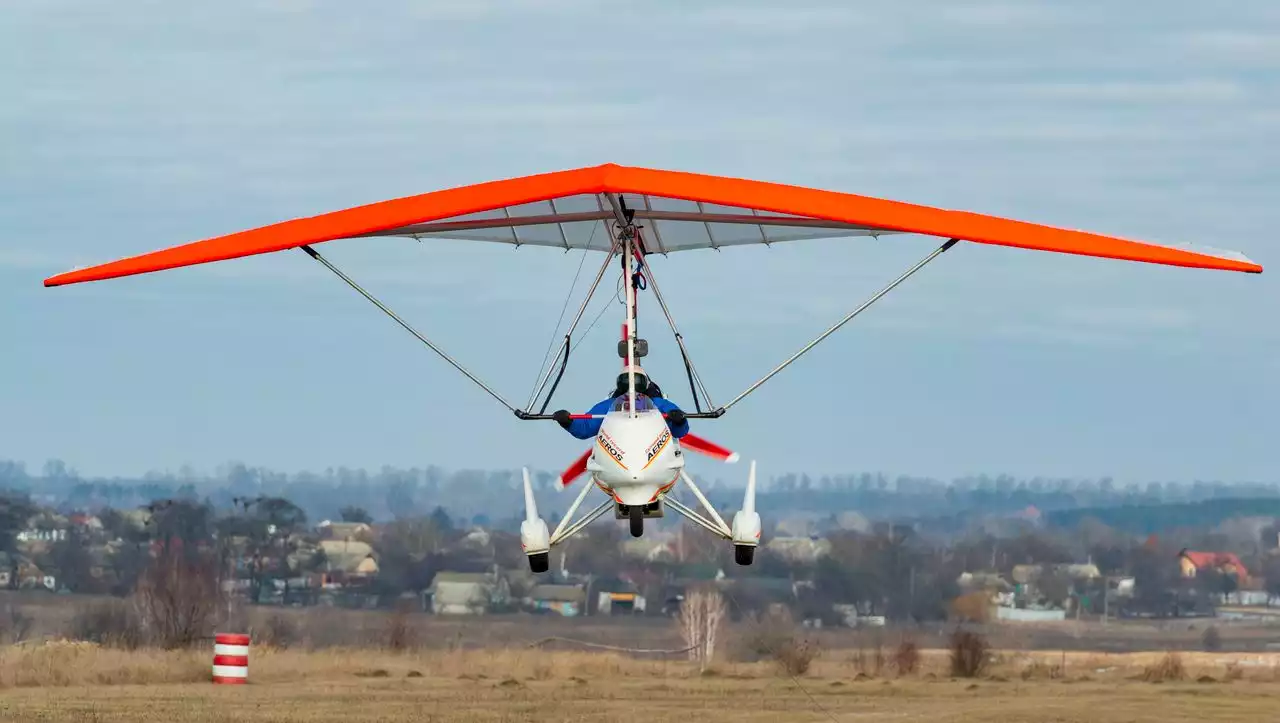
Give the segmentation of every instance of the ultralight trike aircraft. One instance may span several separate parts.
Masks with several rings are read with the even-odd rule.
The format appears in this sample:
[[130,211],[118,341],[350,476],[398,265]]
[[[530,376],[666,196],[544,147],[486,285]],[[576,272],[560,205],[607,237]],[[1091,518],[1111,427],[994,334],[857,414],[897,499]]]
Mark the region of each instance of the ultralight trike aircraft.
[[[590,479],[552,533],[538,515],[527,468],[524,472],[525,519],[520,540],[534,572],[548,569],[549,551],[612,509],[617,519],[628,519],[633,536],[642,534],[645,519],[663,516],[664,505],[734,545],[736,562],[750,565],[761,535],[761,520],[755,509],[755,462],[751,464],[742,508],[727,525],[684,469],[683,450],[698,452],[726,462],[736,461],[737,454],[693,434],[673,435],[671,421],[636,384],[638,362],[648,354],[648,341],[637,334],[636,301],[638,291],[651,289],[671,329],[687,375],[695,411],[677,415],[689,419],[715,419],[938,256],[962,241],[1176,266],[1260,273],[1263,268],[1237,253],[1153,244],[977,214],[767,182],[608,164],[447,189],[284,222],[186,244],[47,278],[45,286],[74,284],[298,248],[338,276],[523,421],[560,419],[546,411],[566,368],[573,335],[591,299],[616,256],[621,260],[621,281],[625,289],[625,320],[618,350],[629,385],[605,414],[569,416],[601,419],[593,444],[558,479],[562,488],[585,473]],[[604,257],[589,292],[525,405],[519,408],[493,390],[322,256],[313,245],[328,241],[382,236],[463,240],[603,252]],[[691,360],[683,338],[660,291],[648,259],[655,254],[823,238],[900,234],[934,235],[945,242],[730,401],[716,406]],[[706,510],[707,515],[679,502],[670,492],[682,480]],[[574,522],[573,518],[593,485],[609,497]]]

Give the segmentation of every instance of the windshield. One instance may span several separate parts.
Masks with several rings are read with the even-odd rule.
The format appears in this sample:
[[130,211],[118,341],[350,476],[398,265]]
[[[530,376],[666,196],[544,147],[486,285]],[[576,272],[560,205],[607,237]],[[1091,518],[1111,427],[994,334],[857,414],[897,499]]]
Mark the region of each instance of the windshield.
[[[657,408],[649,397],[645,395],[637,393],[635,396],[636,402],[635,411],[640,412],[656,410]],[[628,393],[623,395],[614,400],[611,411],[630,411],[629,397]]]

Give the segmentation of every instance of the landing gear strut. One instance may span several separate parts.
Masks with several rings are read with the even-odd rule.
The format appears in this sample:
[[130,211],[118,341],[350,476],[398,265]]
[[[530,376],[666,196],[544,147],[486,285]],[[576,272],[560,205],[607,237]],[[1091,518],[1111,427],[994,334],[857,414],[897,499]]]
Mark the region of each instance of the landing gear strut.
[[607,500],[571,525],[569,523],[581,505],[587,493],[592,489],[592,485],[585,485],[577,498],[561,520],[555,531],[549,534],[546,524],[538,515],[528,469],[523,469],[523,483],[526,511],[526,518],[521,524],[520,531],[522,547],[528,557],[531,571],[535,573],[547,572],[549,565],[549,551],[552,546],[561,542],[585,528],[589,524],[609,510],[614,504],[613,500]]
[[713,519],[708,519],[697,511],[670,497],[665,500],[671,508],[691,521],[723,539],[731,540],[733,544],[736,564],[746,566],[752,564],[755,550],[759,543],[761,535],[761,522],[759,514],[755,512],[756,465],[752,460],[747,483],[742,510],[734,514],[732,526],[727,525],[688,475],[682,471],[681,475],[690,489],[709,513]]
[[761,536],[761,522],[759,514],[755,512],[756,466],[753,460],[750,468],[742,509],[734,515],[732,526],[726,524],[689,475],[682,470],[679,475],[709,514],[709,518],[680,502],[668,493],[647,505],[623,505],[610,498],[570,524],[593,485],[585,485],[554,531],[548,535],[546,523],[538,516],[528,469],[523,470],[526,518],[521,524],[521,544],[528,558],[531,572],[539,573],[548,571],[550,548],[577,533],[613,507],[616,519],[627,518],[632,537],[642,537],[645,517],[663,517],[663,509],[666,504],[678,513],[719,537],[733,542],[735,562],[739,565],[751,565]]

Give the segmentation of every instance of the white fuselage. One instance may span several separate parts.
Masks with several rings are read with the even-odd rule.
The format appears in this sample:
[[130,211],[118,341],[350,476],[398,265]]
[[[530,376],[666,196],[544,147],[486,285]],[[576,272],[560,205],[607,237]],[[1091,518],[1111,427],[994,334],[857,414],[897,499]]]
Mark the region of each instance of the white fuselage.
[[661,412],[654,408],[632,414],[626,411],[610,411],[603,420],[587,464],[587,471],[597,486],[620,503],[629,506],[649,504],[670,489],[678,479],[684,466],[684,457]]

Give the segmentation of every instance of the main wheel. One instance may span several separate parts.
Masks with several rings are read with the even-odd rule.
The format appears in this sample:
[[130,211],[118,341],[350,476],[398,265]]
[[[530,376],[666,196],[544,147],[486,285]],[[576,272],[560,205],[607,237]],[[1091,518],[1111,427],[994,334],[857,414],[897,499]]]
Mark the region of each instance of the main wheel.
[[734,545],[734,550],[735,562],[739,565],[744,566],[748,566],[752,564],[755,550],[755,546],[749,545]]
[[644,508],[641,506],[634,505],[629,508],[630,527],[631,535],[638,538],[642,536],[644,524],[644,516],[643,518]]
[[533,554],[528,556],[531,571],[534,573],[541,573],[546,572],[549,568],[549,551]]

